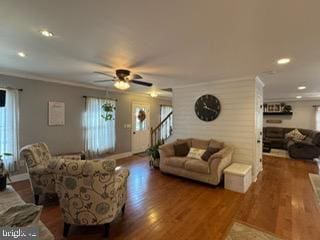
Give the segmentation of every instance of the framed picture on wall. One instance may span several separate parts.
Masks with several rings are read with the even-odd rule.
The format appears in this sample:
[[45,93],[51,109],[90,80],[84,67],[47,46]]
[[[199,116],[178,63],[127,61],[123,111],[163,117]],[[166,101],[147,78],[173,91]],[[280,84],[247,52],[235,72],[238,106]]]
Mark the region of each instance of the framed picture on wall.
[[48,125],[51,126],[61,126],[65,125],[65,106],[64,102],[57,102],[49,101],[48,106]]

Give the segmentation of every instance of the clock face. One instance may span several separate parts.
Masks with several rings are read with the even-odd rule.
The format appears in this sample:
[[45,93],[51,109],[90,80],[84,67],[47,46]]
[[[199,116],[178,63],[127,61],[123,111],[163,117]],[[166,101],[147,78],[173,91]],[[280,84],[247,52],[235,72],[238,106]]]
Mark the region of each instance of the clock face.
[[195,112],[199,119],[203,120],[204,121],[212,121],[216,119],[219,115],[221,108],[219,100],[214,96],[212,95],[206,94],[208,95],[204,95],[199,98],[198,99],[195,104]]

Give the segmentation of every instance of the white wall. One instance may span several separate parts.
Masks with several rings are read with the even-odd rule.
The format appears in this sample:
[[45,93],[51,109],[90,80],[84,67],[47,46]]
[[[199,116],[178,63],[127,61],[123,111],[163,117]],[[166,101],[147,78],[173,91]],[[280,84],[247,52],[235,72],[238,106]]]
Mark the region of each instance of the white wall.
[[[313,108],[313,105],[320,105],[320,101],[289,101],[285,104],[291,105],[293,109],[293,115],[291,116],[264,116],[264,126],[286,127],[293,128],[297,128],[314,129],[315,127],[315,108]],[[273,119],[282,120],[282,123],[280,124],[271,123],[267,123],[268,118],[269,119]]]
[[[253,78],[235,81],[219,81],[203,84],[185,86],[173,89],[174,129],[174,139],[192,137],[204,139],[208,139],[213,138],[235,146],[234,162],[247,163],[252,165],[256,160],[256,149],[254,145],[256,141],[255,128],[255,114],[256,82]],[[204,94],[211,94],[215,96],[220,100],[221,106],[221,111],[219,117],[215,120],[211,122],[205,122],[200,120],[196,115],[194,111],[194,105],[197,99]]]

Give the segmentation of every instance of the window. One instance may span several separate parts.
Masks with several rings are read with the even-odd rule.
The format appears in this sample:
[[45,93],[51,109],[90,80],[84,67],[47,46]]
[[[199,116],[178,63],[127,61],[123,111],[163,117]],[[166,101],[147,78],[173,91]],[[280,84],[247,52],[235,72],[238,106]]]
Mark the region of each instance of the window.
[[135,119],[136,117],[135,124],[135,131],[143,131],[147,130],[147,124],[146,113],[147,109],[146,108],[136,107],[135,112]]
[[7,156],[3,158],[5,166],[9,171],[13,171],[18,170],[18,164],[16,164],[18,159],[19,139],[19,134],[18,130],[19,126],[19,95],[18,90],[13,90],[9,89],[11,90],[6,90],[6,98],[5,102],[6,102],[4,107],[0,107],[0,154],[9,153],[13,154],[13,156]]
[[88,97],[86,99],[86,110],[84,119],[85,137],[85,149],[90,158],[106,153],[115,151],[115,110],[111,114],[110,119],[106,120],[101,116],[105,116],[105,111],[101,108],[106,102],[116,108],[116,101],[112,100],[101,99]]
[[[171,134],[172,130],[173,122],[172,114],[171,117],[168,118],[161,127],[161,133],[160,131],[161,139],[163,140],[167,139]],[[172,106],[162,105],[160,107],[160,121],[162,122],[172,111]]]
[[320,106],[317,106],[316,109],[316,130],[320,131]]

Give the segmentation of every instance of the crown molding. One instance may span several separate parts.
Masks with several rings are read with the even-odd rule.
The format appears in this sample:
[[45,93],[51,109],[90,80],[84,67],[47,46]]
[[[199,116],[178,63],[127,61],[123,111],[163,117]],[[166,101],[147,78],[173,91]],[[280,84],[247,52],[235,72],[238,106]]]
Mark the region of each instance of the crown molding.
[[313,97],[309,97],[311,98],[303,98],[299,99],[293,98],[283,98],[275,99],[277,98],[271,99],[264,99],[264,102],[267,103],[271,103],[288,102],[306,102],[311,101],[309,102],[319,101],[320,103],[320,98],[318,97],[319,98]]
[[211,81],[195,83],[180,85],[178,85],[172,88],[179,89],[187,88],[191,87],[204,86],[210,84],[220,84],[232,82],[235,82],[249,80],[255,80],[256,78],[256,76],[245,76],[247,77],[232,78],[220,79]]
[[14,72],[1,69],[0,68],[0,73],[1,75],[5,75],[11,77],[17,77],[32,80],[42,81],[47,82],[60,84],[65,85],[80,87],[98,90],[106,90],[106,88],[99,87],[90,85],[91,84],[78,83],[66,81],[50,78],[39,76],[32,74],[22,72],[18,72],[14,71]]
[[59,80],[51,78],[43,77],[32,74],[22,72],[18,72],[14,71],[15,72],[4,70],[5,69],[0,69],[0,75],[4,75],[10,77],[16,77],[31,80],[41,81],[46,82],[59,84],[84,88],[111,92],[122,94],[129,94],[135,96],[141,96],[150,98],[154,99],[169,100],[173,99],[171,98],[173,97],[159,96],[155,98],[151,97],[148,93],[143,93],[135,92],[128,90],[125,91],[119,90],[112,88],[101,87],[93,86],[89,84],[71,82],[67,81]]

